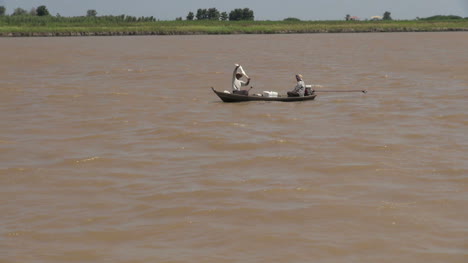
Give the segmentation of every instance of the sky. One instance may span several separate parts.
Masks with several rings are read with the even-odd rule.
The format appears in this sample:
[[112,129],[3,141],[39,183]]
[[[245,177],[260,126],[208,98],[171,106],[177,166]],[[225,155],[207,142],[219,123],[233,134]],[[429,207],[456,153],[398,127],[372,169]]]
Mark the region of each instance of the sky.
[[220,12],[224,11],[228,13],[235,8],[249,8],[254,11],[255,20],[281,20],[288,17],[294,17],[303,20],[342,20],[347,14],[364,19],[374,16],[382,16],[385,11],[390,11],[392,19],[414,19],[418,17],[426,17],[436,15],[456,15],[468,18],[468,0],[0,0],[0,5],[7,7],[7,14],[11,14],[15,8],[20,7],[26,10],[45,4],[52,15],[59,14],[63,16],[78,16],[85,15],[87,10],[92,9],[96,10],[99,15],[119,15],[124,14],[134,16],[153,16],[161,20],[173,20],[177,17],[185,18],[189,11],[195,12],[200,8],[217,8]]

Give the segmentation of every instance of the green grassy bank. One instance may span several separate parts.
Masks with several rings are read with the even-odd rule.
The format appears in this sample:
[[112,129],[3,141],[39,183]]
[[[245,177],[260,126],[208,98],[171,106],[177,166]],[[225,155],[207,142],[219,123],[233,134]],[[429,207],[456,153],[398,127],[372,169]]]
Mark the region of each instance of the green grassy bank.
[[23,17],[5,16],[0,18],[0,36],[64,36],[109,35],[179,35],[202,34],[265,34],[288,33],[330,33],[371,32],[428,32],[451,31],[468,31],[468,19],[446,20],[438,20],[434,21],[426,20],[355,21],[206,21],[154,21],[150,22],[140,21],[130,21],[100,17],[75,17],[71,18],[27,16]]

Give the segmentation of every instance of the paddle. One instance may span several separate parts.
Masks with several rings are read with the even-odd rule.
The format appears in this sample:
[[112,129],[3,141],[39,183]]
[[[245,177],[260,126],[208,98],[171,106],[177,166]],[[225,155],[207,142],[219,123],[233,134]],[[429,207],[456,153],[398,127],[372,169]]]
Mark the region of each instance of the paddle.
[[313,90],[313,92],[358,92],[367,93],[367,90]]
[[321,85],[312,85],[308,84],[310,85],[306,85],[305,84],[306,88],[310,88],[312,89],[313,92],[358,92],[367,93],[367,90],[316,90],[311,88],[315,88],[323,88],[323,86]]

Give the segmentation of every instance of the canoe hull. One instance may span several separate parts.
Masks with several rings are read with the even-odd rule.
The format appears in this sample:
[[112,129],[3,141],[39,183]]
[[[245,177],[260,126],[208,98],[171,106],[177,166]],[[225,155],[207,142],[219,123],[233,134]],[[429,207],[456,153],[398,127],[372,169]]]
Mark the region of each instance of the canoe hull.
[[213,92],[224,102],[232,103],[235,102],[259,101],[270,101],[291,102],[306,101],[315,99],[316,95],[314,94],[308,96],[300,97],[290,97],[284,96],[274,97],[254,96],[248,95],[250,96],[240,95],[234,94],[217,91],[213,88],[212,87]]

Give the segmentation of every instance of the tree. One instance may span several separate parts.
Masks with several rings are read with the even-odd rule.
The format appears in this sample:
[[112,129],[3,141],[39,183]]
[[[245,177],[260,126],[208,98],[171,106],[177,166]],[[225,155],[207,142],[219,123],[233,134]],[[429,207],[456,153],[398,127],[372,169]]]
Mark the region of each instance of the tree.
[[385,20],[392,20],[391,15],[391,13],[387,11],[384,13],[384,14],[382,19]]
[[229,16],[229,20],[233,21],[246,20],[254,20],[254,12],[248,8],[243,8],[245,9],[235,9],[230,12]]
[[4,6],[0,6],[0,16],[4,16],[6,13],[6,8]]
[[12,16],[15,16],[26,15],[27,13],[28,12],[24,9],[20,8],[16,8],[13,13]]
[[248,8],[244,8],[243,11],[243,19],[241,20],[249,20],[253,21],[254,19],[254,14],[253,10],[251,10]]
[[229,14],[229,20],[232,21],[236,21],[241,20],[240,18],[241,16],[240,9],[236,9],[232,10]]
[[182,17],[178,17],[174,20],[178,21],[182,21]]
[[207,11],[207,19],[212,20],[219,20],[220,18],[220,12],[215,8],[209,8]]
[[229,20],[234,21],[244,20],[243,19],[243,13],[242,9],[236,9],[232,10],[229,14]]
[[186,20],[190,20],[190,21],[194,19],[194,13],[193,12],[189,12],[186,18]]
[[351,17],[350,14],[348,14],[345,16],[345,20],[348,21],[349,21]]
[[222,12],[220,16],[220,20],[224,21],[228,20],[228,16],[227,12]]
[[220,12],[215,8],[210,8],[208,9],[198,9],[197,12],[196,16],[197,20],[219,20],[221,16]]
[[205,9],[198,9],[197,12],[196,16],[197,20],[205,20],[206,18],[206,14],[207,10]]
[[92,9],[88,10],[87,11],[87,15],[85,16],[90,17],[96,17],[97,15],[97,11]]
[[36,11],[38,16],[48,16],[50,15],[48,10],[46,6],[44,5],[42,5],[38,7]]

